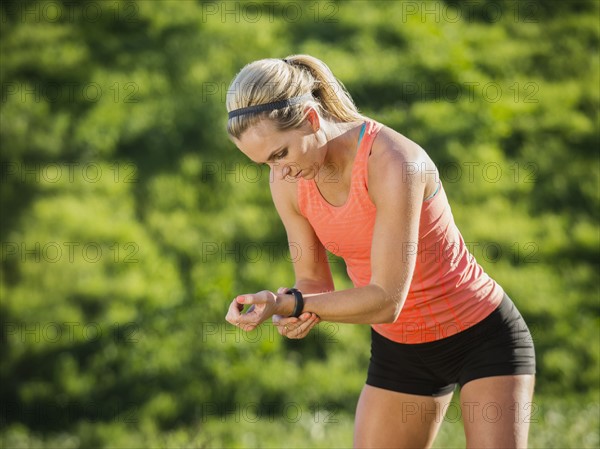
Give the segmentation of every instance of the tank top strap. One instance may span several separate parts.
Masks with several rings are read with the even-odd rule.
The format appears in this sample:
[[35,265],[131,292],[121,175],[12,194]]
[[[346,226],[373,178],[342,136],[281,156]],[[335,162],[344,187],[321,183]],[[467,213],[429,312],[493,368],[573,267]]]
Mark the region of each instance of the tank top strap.
[[[356,198],[361,206],[369,208],[374,207],[370,201],[367,190],[368,164],[368,160],[373,142],[378,132],[384,125],[371,120],[366,120],[361,130],[359,137],[358,147],[352,169],[351,191],[349,194],[349,200],[344,207],[347,209],[352,207],[351,197]],[[299,209],[301,214],[308,218],[315,219],[313,215],[317,215],[322,213],[331,214],[336,208],[328,206],[318,190],[313,180],[306,180],[299,177],[297,187],[298,203]]]
[[297,197],[299,212],[308,219],[307,211],[306,211],[308,204],[310,200],[310,191],[308,182],[302,178],[299,178],[297,184]]
[[369,120],[365,122],[363,130],[361,130],[361,137],[354,163],[352,174],[352,184],[353,188],[362,192],[366,192],[368,187],[368,159],[371,152],[373,142],[377,136],[383,125],[375,121]]

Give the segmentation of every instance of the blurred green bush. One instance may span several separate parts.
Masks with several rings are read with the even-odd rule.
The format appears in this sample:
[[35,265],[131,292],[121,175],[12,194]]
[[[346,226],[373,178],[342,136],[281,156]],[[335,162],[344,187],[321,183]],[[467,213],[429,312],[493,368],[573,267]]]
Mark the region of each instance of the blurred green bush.
[[[223,319],[230,300],[237,294],[293,284],[293,275],[284,231],[270,200],[267,171],[248,162],[227,138],[224,99],[228,83],[243,65],[255,59],[307,52],[324,60],[346,85],[363,112],[417,141],[437,163],[459,227],[477,260],[509,293],[528,321],[538,352],[537,394],[581,397],[586,404],[597,403],[600,358],[598,277],[599,241],[599,3],[595,1],[551,2],[479,2],[263,2],[119,1],[110,2],[4,1],[1,7],[0,43],[2,99],[0,144],[2,228],[0,386],[5,447],[31,444],[66,447],[127,445],[244,447],[277,444],[291,426],[278,427],[279,440],[246,415],[240,433],[230,433],[224,419],[241,411],[266,416],[303,411],[292,432],[290,444],[305,445],[307,441],[350,441],[351,415],[366,375],[369,353],[369,327],[322,323],[305,342],[282,340],[269,324],[247,335],[228,327]],[[314,418],[338,414],[343,424],[326,435]],[[338,289],[350,286],[341,260],[330,258]],[[593,425],[583,425],[578,446],[594,444]],[[590,405],[583,421],[597,423],[597,409]]]

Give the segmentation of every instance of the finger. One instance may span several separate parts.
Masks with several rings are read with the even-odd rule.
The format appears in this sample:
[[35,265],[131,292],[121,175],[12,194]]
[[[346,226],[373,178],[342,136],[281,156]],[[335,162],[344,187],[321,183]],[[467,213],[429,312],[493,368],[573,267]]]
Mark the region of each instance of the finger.
[[299,318],[303,321],[304,321],[317,317],[317,315],[311,312],[305,312],[301,314]]
[[308,313],[303,313],[299,318],[299,323],[311,322],[315,320],[318,322],[320,321],[319,316],[313,313],[307,312]]
[[226,321],[230,322],[230,323],[235,325],[238,321],[240,316],[240,313],[243,308],[243,305],[239,304],[236,300],[233,300],[229,307],[228,312],[226,316]]
[[287,335],[291,335],[297,332],[298,327],[304,323],[306,323],[302,321],[298,319],[300,318],[290,317],[285,317],[281,322],[280,327],[285,329],[287,331]]
[[250,332],[254,330],[257,326],[256,323],[240,323],[239,326],[240,329],[246,332]]
[[278,328],[278,330],[283,328],[283,326],[295,323],[297,320],[297,318],[290,317],[286,317],[281,315],[273,315],[272,318],[272,324]]
[[255,294],[248,294],[240,295],[236,297],[236,301],[240,304],[266,304],[274,299],[270,296],[274,293],[266,291],[262,291]]
[[[253,301],[257,304],[251,304],[247,311],[239,316],[238,323],[243,326],[244,330],[249,331],[254,329],[262,323],[273,316],[273,308],[274,302],[273,293],[269,291],[263,291],[253,295],[244,295],[243,302],[248,304],[247,296],[253,296]],[[240,301],[240,297],[236,298],[237,303]],[[264,300],[265,304],[260,304]]]
[[235,298],[235,299],[238,303],[239,304],[243,306],[245,304],[251,304],[255,303],[254,300],[254,295],[250,294],[246,294],[244,295],[240,295]]
[[305,332],[306,328],[308,322],[299,322],[298,324],[293,326],[294,327],[288,326],[287,335],[285,335],[289,338],[295,339],[302,338],[305,336]]
[[298,328],[297,328],[292,331],[292,330],[289,331],[287,336],[291,339],[299,339],[304,338],[305,335],[300,332]]
[[289,336],[293,329],[290,324],[283,324],[277,328],[280,335],[287,337]]
[[283,336],[287,336],[291,334],[294,330],[298,324],[302,322],[299,318],[293,317],[286,317],[279,315],[273,315],[272,319],[273,323],[277,328],[278,333]]
[[288,289],[285,287],[279,287],[277,291],[278,294],[282,294],[286,292]]
[[311,329],[315,326],[321,321],[319,317],[317,316],[315,316],[315,317],[312,321],[310,325],[310,329]]
[[255,311],[250,313],[240,314],[237,318],[237,325],[241,328],[246,331],[250,331],[257,327],[260,322],[258,314]]
[[281,326],[288,325],[294,325],[300,322],[301,321],[297,318],[293,317],[281,317],[278,321],[277,325]]
[[314,313],[310,313],[309,321],[315,321],[315,323],[317,323],[321,322],[321,321],[320,317],[316,314]]
[[249,332],[253,330],[257,327],[259,323],[256,319],[250,320],[247,319],[242,316],[238,322],[237,325],[239,328],[247,332]]
[[312,328],[316,324],[313,320],[309,320],[309,321],[302,322],[297,328],[295,334],[299,337],[297,338],[302,338],[308,334]]
[[300,338],[304,338],[320,321],[320,319],[317,315],[313,315],[313,318],[305,323],[302,328],[302,337]]

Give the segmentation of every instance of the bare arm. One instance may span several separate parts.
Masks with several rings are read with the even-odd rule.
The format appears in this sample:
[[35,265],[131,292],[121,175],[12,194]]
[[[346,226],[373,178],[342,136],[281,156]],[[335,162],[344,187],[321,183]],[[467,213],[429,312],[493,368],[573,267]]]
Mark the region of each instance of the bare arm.
[[[392,322],[396,320],[404,304],[415,267],[416,253],[406,251],[408,244],[417,242],[420,213],[426,185],[421,173],[407,170],[409,162],[420,167],[427,156],[420,147],[407,139],[400,139],[387,135],[382,138],[369,160],[369,193],[377,209],[377,213],[371,252],[372,276],[370,284],[363,287],[320,294],[306,295],[304,311],[316,313],[321,319],[334,322],[375,324]],[[243,295],[237,299],[240,304],[271,304],[265,314],[291,315],[294,305],[294,297],[287,295],[262,292],[255,295]]]
[[334,290],[334,285],[325,249],[308,221],[299,211],[296,189],[296,182],[274,179],[270,184],[273,201],[286,230],[294,267],[295,279],[295,287],[304,293],[320,293]]
[[[316,313],[322,320],[349,323],[388,323],[396,320],[404,304],[413,274],[416,261],[415,251],[407,251],[407,243],[418,241],[418,227],[425,186],[421,173],[407,170],[409,158],[414,160],[424,153],[414,142],[414,147],[399,151],[385,148],[372,156],[369,162],[369,172],[378,175],[369,177],[369,192],[377,210],[371,253],[372,275],[370,284],[366,286],[319,295],[309,295],[306,300],[304,310]],[[285,314],[294,301],[285,295],[281,295],[277,300]],[[411,145],[409,140],[403,145]]]

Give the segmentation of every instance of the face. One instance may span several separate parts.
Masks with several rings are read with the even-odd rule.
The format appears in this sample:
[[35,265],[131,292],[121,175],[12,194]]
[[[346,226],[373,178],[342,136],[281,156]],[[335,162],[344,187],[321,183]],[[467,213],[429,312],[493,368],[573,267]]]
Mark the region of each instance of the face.
[[326,141],[319,131],[319,116],[313,109],[309,115],[303,126],[296,129],[281,131],[277,129],[271,120],[262,120],[254,126],[246,130],[239,139],[232,139],[238,148],[253,161],[259,164],[267,163],[271,169],[271,175],[279,179],[288,178],[300,178],[311,179],[317,176],[319,169],[324,163],[326,148]]

